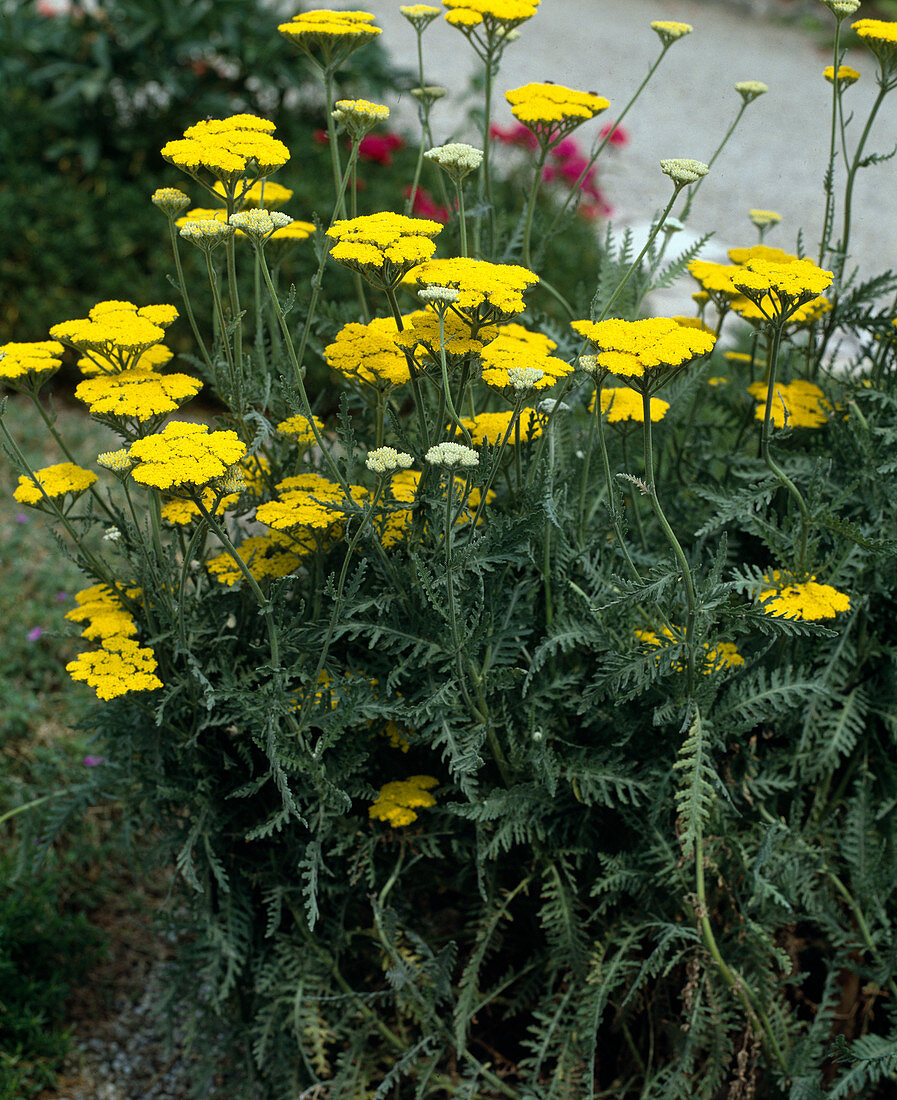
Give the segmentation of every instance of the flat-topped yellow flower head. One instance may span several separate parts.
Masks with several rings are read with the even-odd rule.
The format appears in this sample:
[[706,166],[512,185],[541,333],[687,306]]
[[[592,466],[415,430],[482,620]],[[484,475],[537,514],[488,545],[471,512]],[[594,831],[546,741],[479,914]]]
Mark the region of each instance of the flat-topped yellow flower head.
[[557,144],[579,126],[607,109],[609,101],[596,93],[580,91],[552,83],[530,83],[504,93],[515,118],[533,132],[543,147],[550,148]]
[[10,342],[0,345],[0,382],[13,388],[26,390],[39,387],[55,373],[61,365],[60,357],[65,350],[63,344],[53,340],[28,342]]
[[420,775],[385,784],[380,790],[376,799],[368,809],[370,819],[383,821],[394,827],[403,827],[413,823],[418,818],[417,809],[434,806],[436,801],[430,790],[438,785],[438,780],[431,776]]
[[330,251],[333,259],[359,273],[374,286],[390,292],[407,272],[432,256],[436,246],[432,239],[444,228],[440,222],[387,212],[378,213],[336,221],[325,234],[337,242]]
[[652,393],[674,374],[698,357],[708,354],[715,344],[715,335],[703,329],[680,323],[677,319],[660,317],[633,321],[610,319],[601,322],[571,321],[571,328],[590,342],[596,353],[594,374],[613,373],[629,386],[643,394]]
[[238,114],[227,118],[200,121],[185,130],[183,137],[166,143],[161,150],[162,157],[198,180],[203,170],[229,186],[230,194],[236,193],[236,180],[247,176],[254,179],[267,176],[289,160],[289,151],[284,144],[272,136],[275,126],[270,121],[248,114]]
[[733,284],[746,297],[757,305],[768,319],[781,322],[791,317],[796,309],[822,294],[832,283],[833,272],[818,267],[810,259],[795,259],[783,262],[758,258],[749,258],[742,264],[738,273],[733,276]]
[[517,28],[535,15],[539,4],[539,0],[443,0],[443,6],[449,9],[445,17],[447,22],[462,32],[479,51],[485,51],[497,60],[505,46],[517,36]]
[[[793,428],[819,428],[828,424],[828,413],[833,409],[820,387],[810,381],[797,379],[789,383],[775,383],[770,415],[774,427],[782,429],[786,424]],[[747,386],[748,392],[758,400],[755,410],[755,419],[765,421],[765,408],[767,396],[767,384],[759,380]]]
[[897,22],[873,19],[861,19],[851,25],[856,34],[861,38],[879,62],[879,83],[887,87],[893,87],[897,80]]
[[441,14],[441,8],[425,4],[401,5],[399,11],[411,24],[420,34],[427,26]]
[[[324,353],[328,365],[347,378],[365,383],[381,390],[388,390],[408,382],[410,378],[408,363],[405,354],[395,345],[400,335],[394,317],[376,318],[366,324],[351,322],[343,326],[332,343],[326,346]],[[402,321],[406,325],[412,318],[405,315]]]
[[89,312],[88,317],[58,324],[49,329],[51,335],[85,353],[99,372],[112,373],[132,368],[146,351],[164,339],[165,330],[179,314],[174,306],[162,305],[138,307],[132,302],[111,300],[98,303]]
[[178,421],[172,421],[160,432],[135,441],[130,447],[130,455],[137,463],[132,472],[133,479],[142,484],[161,489],[173,489],[201,486],[225,475],[230,467],[246,454],[246,446],[232,430],[210,431],[206,424]]
[[98,375],[80,382],[75,390],[75,396],[88,405],[91,416],[109,423],[128,434],[130,420],[142,424],[175,411],[185,401],[195,396],[202,387],[202,382],[185,374],[179,373],[164,375],[151,370],[133,369],[110,375]]
[[512,372],[523,370],[538,372],[538,377],[532,378],[530,388],[541,390],[547,389],[572,372],[573,368],[568,362],[549,354],[556,346],[554,341],[537,333],[530,332],[519,324],[511,323],[501,329],[498,336],[485,347],[480,354],[483,382],[495,389],[516,389]]
[[514,410],[480,413],[474,417],[462,418],[460,423],[469,432],[472,442],[476,445],[487,443],[493,446],[500,444],[507,435],[507,445],[514,445],[517,441],[526,442],[541,436],[543,429],[543,420],[534,408],[523,408],[509,435],[514,415]]
[[13,493],[14,500],[24,504],[39,505],[46,497],[55,501],[70,495],[74,498],[90,487],[98,479],[96,474],[71,462],[66,462],[49,466],[35,471],[33,475],[19,475],[18,486]]
[[823,73],[824,79],[828,82],[834,84],[836,80],[840,88],[844,88],[849,86],[859,80],[861,75],[858,71],[851,67],[846,65],[840,65],[837,72],[837,78],[835,74],[834,66],[831,65],[824,68]]
[[298,528],[308,530],[327,530],[340,521],[343,514],[341,507],[344,501],[342,489],[319,474],[310,472],[287,478],[277,484],[278,497],[258,507],[255,515],[259,522],[278,531],[291,531]]
[[775,586],[760,591],[758,597],[765,614],[791,619],[810,621],[831,618],[850,608],[850,597],[832,586],[818,583],[814,576],[808,580],[783,583],[785,579],[774,573]]
[[[644,423],[644,404],[640,395],[634,389],[624,386],[622,387],[606,387],[601,389],[601,411],[608,423],[614,425],[634,425]],[[670,407],[669,403],[658,398],[650,398],[649,413],[652,422],[658,422],[664,418]],[[595,398],[593,394],[589,407],[590,413],[595,411]]]
[[415,282],[419,288],[431,285],[455,288],[460,293],[453,307],[467,318],[474,332],[486,325],[506,322],[526,309],[523,294],[539,282],[539,277],[520,265],[498,264],[467,258],[456,257],[432,260],[419,266],[410,272],[406,281]]
[[65,666],[73,680],[86,682],[96,693],[99,699],[108,700],[130,692],[154,690],[163,687],[162,681],[155,675],[158,666],[153,651],[149,648],[141,647],[137,641],[128,637],[116,636],[104,640],[103,646],[99,650],[82,654]]
[[333,71],[352,53],[374,39],[382,33],[382,29],[374,25],[374,15],[363,10],[339,11],[321,9],[298,13],[291,21],[278,25],[278,31],[294,45],[303,52],[320,68]]

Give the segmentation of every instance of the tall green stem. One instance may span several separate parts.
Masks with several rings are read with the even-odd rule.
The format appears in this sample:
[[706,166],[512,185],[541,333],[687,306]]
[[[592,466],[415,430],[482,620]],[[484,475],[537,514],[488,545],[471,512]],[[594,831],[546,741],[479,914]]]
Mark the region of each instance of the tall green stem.
[[179,252],[178,235],[175,231],[174,219],[169,216],[168,220],[170,237],[177,275],[178,284],[188,319],[196,344],[205,363],[213,382],[217,390],[218,386],[217,373],[197,325],[185,279]]
[[[733,134],[750,101],[743,99],[740,109],[708,163],[708,169],[712,167]],[[692,186],[680,217],[683,222],[687,219],[696,194],[707,176],[700,179]]]
[[774,322],[769,340],[767,353],[768,387],[761,437],[761,454],[766,465],[797,503],[801,517],[801,534],[797,561],[798,571],[801,572],[805,569],[809,523],[809,513],[803,497],[797,487],[772,457],[770,442],[772,415],[779,351],[785,318],[781,317]]
[[697,601],[691,571],[686,557],[680,543],[664,513],[657,496],[654,469],[653,440],[649,392],[642,393],[644,418],[643,427],[645,476],[649,501],[673,551],[682,574],[687,603],[685,636],[687,671],[687,687],[689,699],[693,698],[694,676],[694,651],[693,640]]
[[543,140],[527,202],[523,244],[523,254],[524,266],[532,271],[531,242],[532,227],[536,201],[541,184],[543,171],[549,149],[548,143]]
[[842,233],[838,245],[838,254],[836,268],[836,284],[841,284],[848,254],[851,229],[853,192],[857,172],[862,164],[862,153],[876,115],[886,95],[891,89],[891,85],[879,83],[879,92],[871,110],[858,144],[848,173],[844,196],[844,209]]
[[833,58],[832,103],[830,129],[830,139],[827,169],[824,179],[824,186],[826,198],[822,235],[820,244],[818,265],[822,268],[829,246],[834,214],[834,182],[835,152],[839,113],[840,87],[838,76],[841,57],[840,42],[842,18],[836,17],[836,27],[833,50]]

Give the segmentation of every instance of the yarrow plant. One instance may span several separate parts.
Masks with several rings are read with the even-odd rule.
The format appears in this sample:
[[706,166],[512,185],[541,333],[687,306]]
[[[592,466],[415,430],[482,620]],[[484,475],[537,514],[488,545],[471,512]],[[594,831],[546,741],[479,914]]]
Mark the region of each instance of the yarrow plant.
[[[380,33],[371,12],[310,10],[281,25],[281,35],[314,61],[322,81],[333,176],[310,221],[287,212],[292,192],[270,177],[290,159],[269,120],[246,114],[200,121],[163,146],[167,174],[151,198],[172,247],[172,302],[103,301],[34,342],[0,347],[0,381],[39,411],[60,461],[35,468],[3,419],[1,429],[18,474],[13,506],[41,511],[84,573],[85,585],[60,620],[80,641],[67,672],[94,693],[95,791],[118,798],[135,832],[152,837],[178,896],[177,977],[171,992],[202,1010],[198,1095],[225,1064],[240,1096],[287,1100],[462,1096],[484,1100],[884,1098],[896,1073],[897,689],[893,672],[897,485],[897,277],[847,275],[855,175],[881,158],[863,151],[890,80],[890,24],[861,21],[881,90],[855,146],[841,99],[851,83],[837,37],[831,67],[833,155],[820,198],[826,221],[815,257],[763,244],[765,230],[787,231],[775,210],[745,211],[753,237],[716,264],[674,246],[701,186],[752,100],[781,93],[757,80],[736,83],[737,116],[708,160],[657,156],[673,190],[640,249],[606,246],[593,270],[571,244],[563,261],[581,280],[559,279],[549,259],[556,229],[572,223],[571,202],[545,203],[540,184],[611,100],[544,81],[506,90],[507,108],[525,131],[531,187],[512,210],[497,203],[491,112],[503,52],[551,12],[524,0],[450,0],[400,9],[418,48],[419,151],[407,208],[368,209],[361,145],[390,107],[337,94],[339,76]],[[480,147],[455,142],[426,71],[426,29],[442,16],[483,64]],[[76,400],[118,439],[99,454],[77,455],[59,430],[44,389],[68,357],[77,372]],[[570,174],[582,183],[670,49],[698,48],[690,24],[654,21],[661,53]],[[697,284],[695,316],[653,316],[645,295],[687,273]],[[423,167],[456,191],[446,222],[411,214]],[[287,238],[313,255],[311,283],[280,291],[274,257]],[[166,331],[189,325],[197,352],[175,359]],[[850,4],[829,2],[838,31]]]

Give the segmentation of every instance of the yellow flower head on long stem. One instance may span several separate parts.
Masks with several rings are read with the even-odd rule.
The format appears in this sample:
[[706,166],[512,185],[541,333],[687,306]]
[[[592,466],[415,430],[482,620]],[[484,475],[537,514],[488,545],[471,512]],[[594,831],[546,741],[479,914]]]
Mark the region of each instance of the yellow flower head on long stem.
[[33,475],[19,475],[18,486],[13,493],[14,500],[24,504],[38,505],[47,497],[55,501],[70,495],[74,498],[89,488],[98,479],[96,474],[71,462],[65,462],[45,467],[35,471]]
[[[771,419],[776,428],[790,427],[797,428],[819,428],[827,424],[832,407],[821,389],[814,383],[804,380],[795,380],[790,383],[775,383],[771,410]],[[767,395],[767,383],[759,381],[748,385],[748,392],[759,401],[755,411],[755,419],[763,421],[765,417],[765,407]]]
[[65,350],[63,345],[56,340],[28,342],[10,342],[0,346],[0,381],[16,389],[26,386],[39,386],[49,379],[61,366],[60,356]]
[[539,282],[539,277],[520,265],[499,264],[468,258],[456,257],[432,260],[412,270],[406,278],[406,282],[416,283],[419,288],[429,286],[449,287],[458,290],[459,295],[452,307],[464,315],[476,329],[486,325],[506,322],[525,310],[524,292]]
[[133,479],[141,484],[162,489],[175,489],[187,486],[201,486],[225,475],[229,467],[242,458],[246,451],[246,446],[232,430],[210,431],[206,424],[171,420],[162,431],[135,441],[130,447],[130,456],[138,462],[132,472]]
[[444,227],[439,222],[387,212],[378,213],[336,221],[325,234],[336,242],[330,253],[333,259],[360,274],[373,285],[383,290],[392,290],[408,271],[430,258],[435,250],[434,239]]
[[322,9],[298,13],[291,21],[278,25],[278,31],[294,45],[303,52],[321,69],[333,71],[352,53],[372,40],[382,33],[382,29],[374,25],[374,15],[365,11],[340,11]]
[[774,573],[775,586],[759,591],[758,598],[764,612],[769,615],[797,620],[812,621],[834,617],[839,613],[850,609],[850,597],[832,586],[816,582],[815,575],[808,580],[783,583],[785,579]]
[[431,776],[417,775],[404,780],[387,783],[380,790],[376,799],[368,809],[370,819],[384,821],[394,827],[402,827],[412,823],[418,818],[417,809],[435,806],[436,800],[429,790],[438,785],[438,780]]
[[247,175],[256,178],[266,176],[289,161],[289,151],[284,144],[272,136],[275,125],[269,121],[249,114],[238,114],[227,118],[200,121],[185,130],[182,138],[168,142],[161,150],[162,157],[198,180],[202,169],[218,180],[232,183]]
[[511,107],[512,115],[535,135],[543,149],[549,149],[557,144],[585,122],[595,117],[609,107],[609,100],[595,93],[580,91],[552,83],[531,83],[508,91],[504,95]]

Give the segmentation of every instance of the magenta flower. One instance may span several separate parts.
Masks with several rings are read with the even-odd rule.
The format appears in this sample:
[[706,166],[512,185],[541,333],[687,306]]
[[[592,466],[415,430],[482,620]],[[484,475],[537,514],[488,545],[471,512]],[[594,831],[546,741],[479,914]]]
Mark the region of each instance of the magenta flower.
[[106,762],[106,757],[91,755],[86,755],[83,759],[82,764],[86,767],[94,767],[102,765]]
[[38,626],[33,628],[28,632],[27,636],[28,642],[35,642],[41,637],[44,631],[42,627]]
[[19,513],[15,514],[15,519],[17,523],[23,524],[27,524],[29,521],[29,517],[24,513]]

